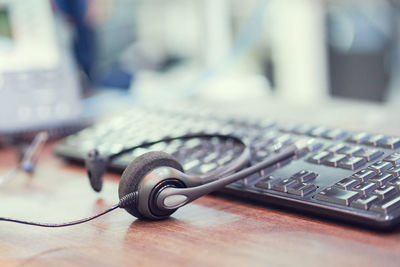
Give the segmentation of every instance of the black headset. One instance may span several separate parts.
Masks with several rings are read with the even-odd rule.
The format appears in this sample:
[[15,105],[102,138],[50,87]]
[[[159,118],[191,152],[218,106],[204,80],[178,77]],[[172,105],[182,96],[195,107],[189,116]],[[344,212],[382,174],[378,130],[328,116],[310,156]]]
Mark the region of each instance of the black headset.
[[107,213],[117,208],[123,208],[129,213],[137,218],[144,220],[157,220],[166,219],[179,208],[202,196],[222,188],[227,185],[248,176],[288,158],[295,156],[297,152],[305,149],[306,143],[302,140],[286,147],[264,160],[249,167],[250,163],[250,149],[238,138],[234,136],[222,135],[192,134],[171,138],[166,138],[153,142],[144,143],[139,146],[128,148],[118,153],[106,156],[102,155],[96,150],[90,151],[85,163],[91,186],[97,192],[101,191],[103,182],[103,176],[110,162],[117,157],[139,147],[144,147],[161,142],[169,142],[173,140],[196,138],[211,138],[216,137],[226,139],[231,139],[243,145],[244,149],[238,157],[229,163],[205,175],[197,176],[185,174],[182,166],[174,157],[164,152],[159,151],[146,153],[138,157],[129,164],[122,174],[118,191],[120,202],[101,213],[81,220],[58,224],[54,224],[31,222],[9,218],[0,217],[0,221],[6,221],[45,227],[60,227],[73,225],[89,221]]

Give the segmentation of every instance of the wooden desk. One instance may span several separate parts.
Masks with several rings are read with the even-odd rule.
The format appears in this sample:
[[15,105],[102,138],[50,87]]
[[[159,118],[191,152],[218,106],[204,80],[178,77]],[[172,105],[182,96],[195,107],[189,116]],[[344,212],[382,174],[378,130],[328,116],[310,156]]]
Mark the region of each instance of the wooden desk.
[[[400,266],[400,233],[376,233],[325,222],[259,206],[233,201],[212,196],[206,196],[179,210],[169,220],[157,222],[144,222],[136,220],[123,210],[118,210],[85,224],[63,228],[51,229],[0,222],[0,266],[6,266],[112,266],[152,266],[158,265],[210,266]],[[103,193],[97,194],[90,189],[83,167],[64,163],[53,156],[50,144],[41,158],[34,176],[30,177],[22,172],[13,180],[0,186],[0,215],[49,222],[60,222],[90,216],[117,202],[118,175],[108,174]],[[14,153],[8,148],[0,151],[0,173],[3,174],[16,164]]]

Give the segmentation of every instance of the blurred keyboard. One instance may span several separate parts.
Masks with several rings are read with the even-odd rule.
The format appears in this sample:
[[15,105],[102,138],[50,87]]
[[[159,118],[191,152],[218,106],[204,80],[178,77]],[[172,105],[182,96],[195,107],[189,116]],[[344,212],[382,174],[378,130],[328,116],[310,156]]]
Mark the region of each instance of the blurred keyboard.
[[164,151],[173,155],[181,162],[186,172],[199,175],[212,171],[231,161],[243,151],[243,144],[237,143],[232,138],[200,138],[157,143],[143,148],[142,143],[156,141],[165,137],[175,137],[190,133],[198,133],[232,135],[238,137],[251,148],[251,164],[259,162],[299,139],[306,139],[309,146],[292,158],[225,187],[222,191],[240,198],[286,207],[299,212],[337,219],[361,225],[377,228],[386,228],[398,224],[400,219],[400,137],[362,132],[353,132],[321,126],[279,122],[263,118],[232,118],[207,110],[193,108],[185,109],[177,109],[157,107],[145,108],[132,108],[132,109],[112,118],[108,118],[61,141],[56,148],[56,154],[67,159],[82,162],[90,149],[97,148],[104,154],[117,153],[125,148],[139,146],[134,150],[112,161],[111,169],[122,171],[135,157],[152,150]]

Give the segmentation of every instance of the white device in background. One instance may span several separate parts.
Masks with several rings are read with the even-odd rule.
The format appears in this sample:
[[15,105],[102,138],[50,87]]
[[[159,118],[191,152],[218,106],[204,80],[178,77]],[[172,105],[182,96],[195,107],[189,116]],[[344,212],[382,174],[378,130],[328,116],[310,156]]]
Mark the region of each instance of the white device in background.
[[66,48],[62,47],[57,37],[55,21],[50,1],[42,0],[0,0],[0,134],[17,132],[23,130],[47,127],[53,127],[74,121],[80,117],[80,93],[77,78],[71,58]]
[[317,100],[321,102],[329,98],[328,86],[328,80],[324,33],[324,6],[323,1],[316,1],[300,0],[296,1],[284,0],[273,0],[269,2],[268,15],[269,21],[266,23],[271,26],[267,28],[270,33],[270,44],[272,52],[272,57],[276,66],[276,86],[277,92],[284,98],[290,101],[306,103],[313,103]]

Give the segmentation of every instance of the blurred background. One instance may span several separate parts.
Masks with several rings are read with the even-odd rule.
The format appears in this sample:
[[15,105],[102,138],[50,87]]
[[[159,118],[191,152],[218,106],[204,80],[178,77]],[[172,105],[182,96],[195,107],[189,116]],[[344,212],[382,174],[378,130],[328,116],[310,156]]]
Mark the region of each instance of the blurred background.
[[335,0],[168,0],[0,0],[0,135],[46,127],[65,127],[73,130],[80,127],[85,118],[143,101],[162,101],[167,102],[200,99],[205,101],[238,102],[245,104],[247,100],[270,101],[285,103],[297,103],[307,106],[339,100],[362,102],[367,106],[395,106],[400,97],[399,70],[400,56],[399,41],[400,3],[394,0]]

